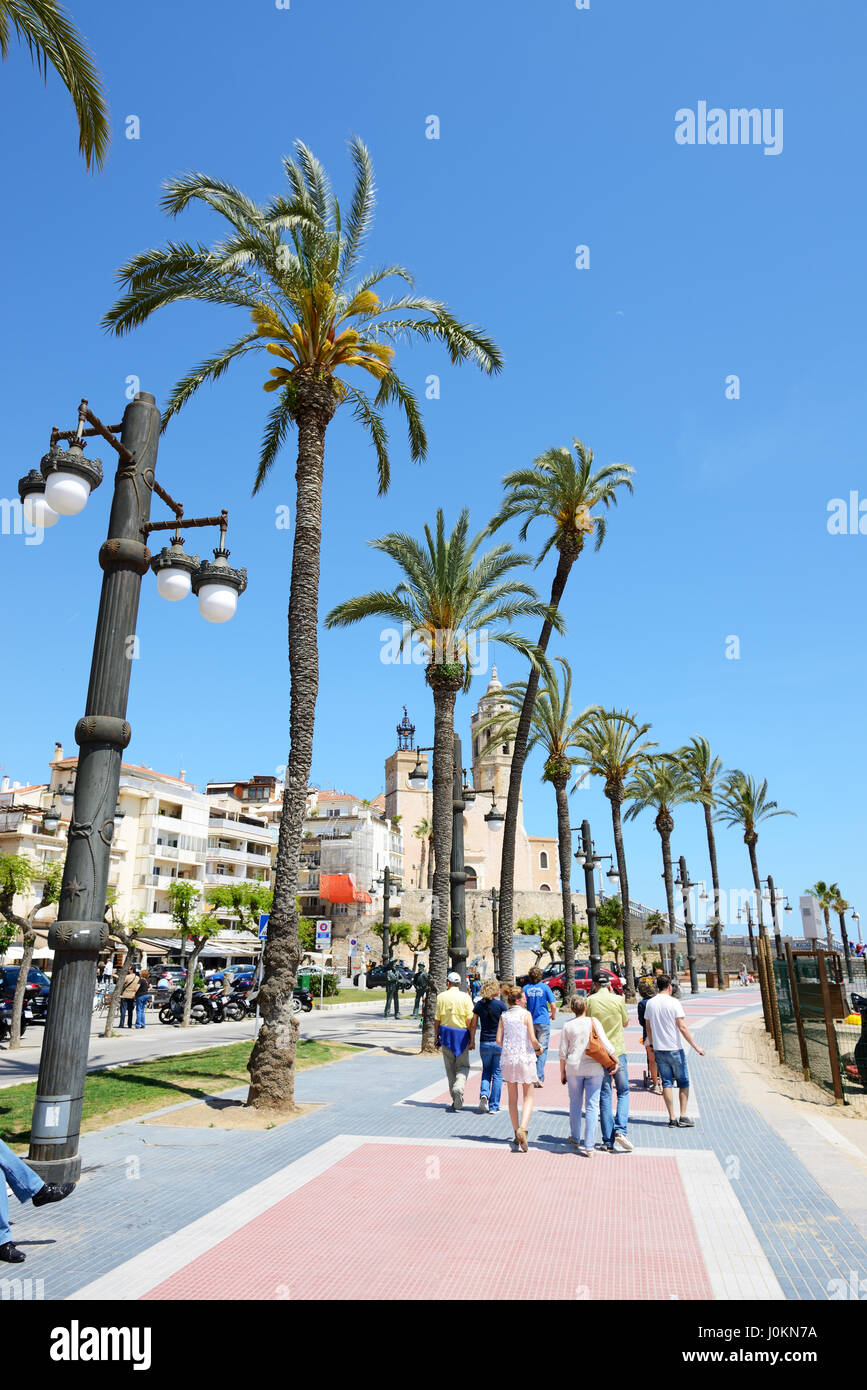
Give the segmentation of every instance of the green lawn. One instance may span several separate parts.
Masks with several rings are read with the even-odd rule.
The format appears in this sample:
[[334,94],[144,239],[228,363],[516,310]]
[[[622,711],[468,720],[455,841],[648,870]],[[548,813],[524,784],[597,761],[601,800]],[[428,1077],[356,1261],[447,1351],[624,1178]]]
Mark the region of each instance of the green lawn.
[[[86,1080],[82,1130],[93,1130],[182,1101],[197,1099],[247,1083],[250,1077],[245,1067],[253,1045],[249,1041],[198,1052],[192,1052],[90,1073]],[[0,1137],[14,1148],[27,1146],[36,1082],[0,1089]],[[297,1068],[302,1069],[331,1062],[358,1051],[357,1047],[324,1041],[300,1040],[297,1052]]]
[[[385,1001],[387,991],[374,989],[358,989],[350,987],[339,991],[338,996],[326,996],[324,1000],[325,1005],[348,1002],[366,1002]],[[317,1008],[319,1004],[319,995],[314,993],[314,1003]]]

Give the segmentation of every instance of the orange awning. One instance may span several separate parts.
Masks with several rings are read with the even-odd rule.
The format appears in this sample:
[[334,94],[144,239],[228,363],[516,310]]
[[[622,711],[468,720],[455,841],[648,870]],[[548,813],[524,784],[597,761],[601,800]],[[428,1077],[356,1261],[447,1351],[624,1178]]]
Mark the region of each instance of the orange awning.
[[324,901],[332,903],[347,904],[355,902],[357,892],[354,881],[354,876],[349,874],[320,874],[319,887],[319,896]]

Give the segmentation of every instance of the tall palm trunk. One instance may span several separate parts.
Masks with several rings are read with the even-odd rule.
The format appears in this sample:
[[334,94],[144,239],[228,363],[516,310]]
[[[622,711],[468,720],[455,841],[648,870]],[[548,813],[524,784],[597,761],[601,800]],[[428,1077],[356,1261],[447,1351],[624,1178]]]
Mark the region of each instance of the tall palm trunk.
[[[663,863],[663,869],[670,934],[676,933],[675,905],[674,888],[671,858],[671,835],[673,828],[673,818],[668,814],[661,811],[657,817],[656,825],[661,838]],[[675,943],[670,943],[671,974],[675,979],[677,972]]]
[[830,912],[828,906],[823,906],[824,919],[825,919],[827,945],[829,950],[833,950],[834,948],[830,922]]
[[427,839],[422,836],[421,843],[421,858],[419,870],[419,888],[421,889],[424,885],[426,861]]
[[289,604],[290,742],[275,869],[273,899],[265,950],[263,982],[258,996],[262,1022],[248,1066],[252,1078],[247,1103],[258,1108],[290,1111],[294,1108],[294,1073],[298,1026],[292,1012],[292,990],[300,957],[297,900],[299,863],[307,792],[312,761],[315,712],[318,689],[318,652],[317,639],[325,433],[338,403],[329,383],[301,379],[298,384],[299,403],[295,415],[299,435],[296,474],[296,513]]
[[625,851],[623,841],[621,814],[622,794],[619,788],[605,789],[611,805],[613,836],[619,877],[623,939],[624,968],[626,976],[625,994],[627,1001],[634,1001],[635,995],[633,976],[633,951],[629,905],[630,899]]
[[435,1023],[436,995],[445,989],[448,966],[448,948],[451,902],[451,864],[454,767],[454,711],[456,696],[462,682],[443,675],[434,668],[428,668],[427,679],[433,690],[434,706],[433,792],[432,801],[434,856],[433,892],[429,958],[430,985],[425,998],[422,1034],[422,1052],[435,1052]]
[[756,898],[757,916],[760,938],[767,937],[767,928],[764,922],[761,887],[757,861],[756,844],[758,836],[754,834],[752,838],[744,837],[747,843]]
[[575,954],[575,944],[572,924],[571,873],[572,843],[569,822],[569,807],[566,789],[567,776],[557,775],[552,781],[555,790],[557,810],[558,840],[564,935],[564,1000],[568,1004],[575,992],[574,968]]
[[712,812],[711,806],[705,803],[703,807],[704,812],[713,890],[713,897],[715,960],[717,979],[717,988],[722,991],[726,986],[723,964],[722,939],[722,927],[720,909],[720,895],[719,880]]
[[[504,981],[514,981],[514,873],[518,816],[523,769],[526,759],[533,711],[541,673],[539,667],[531,667],[514,739],[503,833],[499,897],[500,978]],[[561,552],[551,591],[550,606],[554,611],[558,608],[572,567],[579,552],[570,553]],[[546,618],[538,642],[539,650],[545,654],[553,629],[552,619]]]
[[428,890],[432,890],[433,878],[433,865],[434,859],[433,836],[431,835],[428,840],[428,854],[427,877],[426,886]]

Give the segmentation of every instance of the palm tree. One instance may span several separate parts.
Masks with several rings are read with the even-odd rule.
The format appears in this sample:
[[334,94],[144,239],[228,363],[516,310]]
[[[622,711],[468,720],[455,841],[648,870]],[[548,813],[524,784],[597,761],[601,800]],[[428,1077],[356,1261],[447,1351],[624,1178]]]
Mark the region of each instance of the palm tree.
[[[431,889],[433,866],[433,825],[430,817],[423,817],[414,828],[414,834],[421,842],[421,858],[419,870],[419,888]],[[427,856],[427,874],[425,874],[425,860]]]
[[850,903],[842,897],[838,887],[834,884],[836,891],[832,905],[832,909],[838,916],[847,971],[847,975],[851,983],[852,977],[852,972],[849,940],[845,922],[845,914],[850,908]]
[[758,838],[757,824],[776,815],[796,815],[792,811],[780,809],[777,803],[767,798],[767,779],[760,783],[740,770],[735,769],[725,776],[718,800],[719,811],[718,819],[725,824],[742,828],[744,841],[748,849],[755,893],[760,937],[767,937],[767,929],[764,923],[761,885],[757,860],[756,845]]
[[[674,754],[655,754],[645,758],[625,788],[625,796],[632,803],[626,811],[626,820],[633,820],[645,809],[656,810],[655,825],[661,840],[664,878],[670,930],[674,932],[676,919],[671,857],[671,835],[674,829],[673,808],[686,803],[703,802],[707,794],[696,787],[691,776]],[[675,951],[672,944],[671,953],[674,974]]]
[[110,121],[102,80],[91,55],[66,11],[54,0],[0,0],[0,58],[5,61],[9,52],[11,33],[27,46],[38,70],[46,81],[49,64],[55,69],[71,96],[79,125],[79,148],[88,169],[103,167],[110,143]]
[[[217,380],[237,358],[265,350],[278,360],[264,389],[276,392],[276,403],[266,419],[254,492],[263,485],[293,424],[297,427],[296,502],[289,608],[290,741],[263,981],[259,996],[264,1021],[250,1059],[251,1083],[248,1103],[261,1108],[292,1109],[294,1102],[294,1062],[297,1028],[292,1015],[292,988],[299,960],[297,897],[299,856],[312,754],[319,667],[317,637],[325,431],[338,408],[344,404],[369,434],[377,457],[380,494],[387,489],[390,475],[388,436],[380,408],[395,403],[407,419],[410,457],[418,461],[426,457],[427,438],[414,394],[391,367],[395,346],[411,339],[442,342],[454,364],[470,360],[489,374],[503,365],[497,346],[479,329],[458,323],[443,303],[409,293],[381,300],[375,288],[394,277],[412,286],[410,272],[394,264],[358,276],[358,265],[375,210],[374,176],[369,154],[360,139],[349,142],[356,179],[349,208],[342,209],[319,162],[304,144],[296,144],[296,159],[283,160],[289,190],[261,207],[234,187],[194,172],[169,181],[162,206],[174,217],[196,199],[220,214],[230,226],[227,238],[211,247],[173,243],[137,255],[118,272],[126,291],[104,320],[119,335],[141,324],[162,306],[187,299],[244,309],[253,323],[242,336],[181,378],[173,388],[163,420],[171,419],[205,382]],[[373,399],[344,375],[358,367],[378,384]]]
[[708,740],[699,736],[693,736],[689,742],[678,751],[678,756],[698,788],[707,793],[708,799],[703,802],[703,806],[713,889],[713,922],[711,930],[715,946],[715,961],[718,989],[722,990],[725,986],[722,949],[722,924],[720,910],[720,890],[713,821],[716,785],[723,772],[722,760],[713,756]]
[[403,642],[420,641],[427,651],[425,676],[434,698],[434,730],[432,812],[435,865],[434,869],[429,968],[432,986],[425,1000],[422,1051],[434,1051],[435,994],[445,988],[448,940],[454,755],[454,710],[457,693],[469,689],[473,672],[470,659],[472,634],[485,629],[490,639],[515,648],[531,661],[536,659],[532,643],[506,627],[517,617],[543,617],[547,610],[530,585],[513,577],[513,571],[530,560],[503,543],[478,556],[478,547],[488,532],[469,538],[469,512],[464,508],[451,534],[447,536],[442,509],[437,511],[435,531],[425,525],[423,543],[404,533],[391,533],[369,544],[391,557],[405,577],[393,590],[379,590],[349,600],[331,610],[326,619],[327,628],[348,626],[370,617],[390,618],[402,627]]
[[830,910],[836,910],[834,906],[836,900],[839,896],[839,889],[837,884],[827,884],[823,881],[818,881],[812,887],[807,889],[806,893],[816,899],[823,913],[825,925],[828,949],[833,950],[833,939],[830,921]]
[[[590,717],[599,713],[598,706],[589,707],[577,716],[573,713],[571,697],[572,673],[568,661],[558,656],[563,673],[562,692],[557,674],[549,661],[544,662],[544,673],[532,708],[530,735],[527,744],[527,753],[540,746],[545,755],[542,779],[553,786],[556,798],[560,876],[563,914],[565,985],[564,996],[567,1003],[574,994],[574,935],[572,925],[571,867],[572,846],[567,785],[574,769],[576,752],[580,746],[585,723]],[[498,739],[513,740],[525,699],[526,682],[516,682],[504,688],[503,697],[509,707],[480,726],[480,733],[490,727]]]
[[[502,507],[490,524],[491,533],[516,517],[524,518],[519,537],[525,541],[532,521],[542,520],[551,528],[536,563],[540,564],[553,547],[558,553],[558,563],[552,584],[549,605],[552,614],[558,611],[571,569],[583,550],[587,536],[595,532],[595,550],[599,549],[606,535],[607,520],[604,514],[593,515],[594,509],[616,505],[620,486],[633,491],[631,476],[634,470],[628,465],[612,464],[593,472],[594,452],[577,439],[573,439],[574,454],[566,447],[549,449],[536,459],[533,467],[513,471],[502,480],[506,495]],[[538,669],[529,672],[524,702],[515,733],[504,826],[500,881],[500,962],[502,979],[514,979],[513,932],[514,902],[514,870],[518,816],[523,768],[526,758],[534,703],[539,681]],[[552,621],[546,618],[538,642],[538,651],[546,653],[552,630]]]
[[590,717],[582,729],[581,750],[575,764],[585,768],[584,776],[593,775],[603,779],[605,794],[611,805],[613,833],[618,870],[620,899],[623,912],[623,947],[626,977],[626,998],[634,999],[631,922],[629,911],[629,887],[621,818],[621,810],[625,797],[625,785],[643,764],[647,755],[656,745],[645,737],[651,727],[650,723],[638,724],[637,719],[627,711],[603,710]]

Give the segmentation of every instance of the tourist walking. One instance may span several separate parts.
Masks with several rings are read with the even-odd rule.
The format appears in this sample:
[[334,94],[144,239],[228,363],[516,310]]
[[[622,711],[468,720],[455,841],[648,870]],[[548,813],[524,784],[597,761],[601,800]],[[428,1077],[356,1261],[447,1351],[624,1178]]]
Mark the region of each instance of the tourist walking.
[[556,1014],[556,1004],[552,990],[543,980],[541,970],[536,966],[530,970],[527,983],[524,987],[526,1006],[531,1015],[536,1039],[540,1046],[536,1064],[537,1075],[535,1085],[540,1088],[544,1082],[544,1072],[547,1055],[551,1024]]
[[[586,1014],[598,1022],[610,1042],[611,1050],[618,1059],[616,1072],[603,1072],[599,1104],[603,1146],[611,1152],[616,1146],[628,1152],[632,1152],[633,1146],[627,1136],[629,1109],[629,1081],[624,1029],[628,1022],[628,1010],[624,999],[611,991],[609,976],[602,970],[593,975],[594,991],[586,1002]],[[616,1115],[612,1105],[612,1087],[617,1090]]]
[[500,1019],[506,1011],[506,1006],[500,997],[500,986],[495,977],[484,983],[481,988],[481,996],[474,1005],[474,1012],[479,1022],[479,1048],[482,1065],[482,1075],[479,1113],[499,1112],[502,1083],[501,1064],[502,1048],[497,1039]]
[[151,991],[149,972],[147,969],[142,969],[139,983],[135,998],[135,1027],[144,1029],[146,1025],[145,1012]]
[[6,1187],[7,1183],[21,1204],[30,1201],[37,1207],[62,1200],[73,1192],[75,1184],[45,1184],[32,1169],[13,1153],[4,1142],[0,1139],[0,1261],[11,1264],[17,1264],[25,1261],[25,1253],[19,1250],[12,1240],[9,1222],[9,1205]]
[[119,987],[121,991],[119,1002],[120,1010],[119,1027],[124,1028],[124,1019],[126,1019],[126,1026],[131,1030],[133,1026],[133,1016],[135,1001],[139,986],[139,976],[131,965],[122,983]]
[[446,990],[437,995],[435,1019],[436,1029],[436,1045],[442,1047],[442,1053],[452,1104],[447,1108],[452,1111],[461,1111],[463,1104],[463,1096],[469,1069],[469,1053],[472,1049],[476,1023],[472,1001],[469,995],[460,989],[461,979],[459,974],[453,971],[448,973]]
[[[662,974],[656,980],[658,993],[648,1001],[644,1018],[648,1039],[652,1046],[663,1089],[663,1096],[669,1118],[669,1127],[694,1127],[694,1121],[686,1116],[689,1097],[689,1076],[683,1040],[689,1043],[699,1056],[705,1056],[704,1050],[695,1043],[687,1027],[682,1004],[672,996],[672,981],[670,976]],[[675,1118],[672,1090],[676,1083],[679,1094],[679,1118]]]
[[655,1061],[653,1049],[647,1037],[647,1031],[645,1019],[647,1004],[654,994],[654,990],[648,985],[640,982],[638,989],[641,996],[637,1008],[638,1022],[642,1029],[642,1045],[646,1051],[648,1066],[654,1092],[658,1094],[662,1094],[662,1087]]
[[419,1017],[420,1008],[429,984],[429,975],[424,963],[420,963],[413,977],[413,983],[415,990],[415,1001],[412,1013],[412,1017]]
[[[570,1002],[574,1017],[562,1029],[559,1053],[561,1083],[568,1086],[570,1116],[570,1143],[583,1157],[589,1157],[595,1149],[599,1115],[600,1094],[607,1069],[616,1067],[617,1057],[601,1023],[587,1014],[587,1000],[577,994]],[[584,1112],[584,1131],[582,1139],[582,1108]]]
[[[531,1014],[524,1005],[525,997],[520,985],[506,985],[502,993],[507,1007],[506,1012],[500,1017],[496,1041],[501,1048],[501,1075],[507,1086],[509,1110],[514,1132],[514,1142],[518,1150],[528,1152],[528,1131],[533,1108],[533,1093],[537,1080],[536,1060],[542,1049],[537,1039]],[[522,1093],[520,1115],[519,1110],[519,1087]]]
[[745,963],[742,963],[739,973],[740,982],[742,986],[748,986],[749,976],[748,971]]

